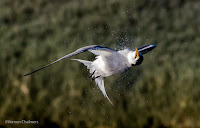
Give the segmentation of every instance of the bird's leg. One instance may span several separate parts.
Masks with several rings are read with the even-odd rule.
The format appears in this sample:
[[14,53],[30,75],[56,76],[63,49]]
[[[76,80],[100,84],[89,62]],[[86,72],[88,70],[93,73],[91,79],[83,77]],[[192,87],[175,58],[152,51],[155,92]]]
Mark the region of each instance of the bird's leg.
[[96,77],[91,80],[96,80],[94,79],[101,77],[99,76]]
[[[88,77],[91,78],[93,76],[96,70],[94,70],[94,72]],[[101,77],[99,76],[96,77],[91,79],[94,80],[96,80],[94,79]]]
[[93,76],[96,70],[94,70],[94,72],[88,77],[91,78]]

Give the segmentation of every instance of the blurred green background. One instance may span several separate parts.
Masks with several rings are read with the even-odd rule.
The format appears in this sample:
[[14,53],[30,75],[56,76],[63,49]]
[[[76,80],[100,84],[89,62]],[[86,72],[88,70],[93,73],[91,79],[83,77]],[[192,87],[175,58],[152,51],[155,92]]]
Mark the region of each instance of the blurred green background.
[[[200,127],[200,27],[200,0],[1,0],[0,3],[0,128],[13,127],[41,127],[100,128],[181,128],[185,127],[192,128]],[[88,79],[89,74],[85,66],[77,62],[67,59],[30,76],[24,77],[20,76],[39,68],[81,47],[92,44],[103,45],[116,50],[122,49],[126,47],[133,49],[148,44],[157,44],[156,48],[148,54],[144,55],[144,59],[143,63],[122,74],[118,74],[105,79],[105,86],[108,96],[115,105],[115,109],[104,97],[95,82]],[[41,123],[37,125],[31,124],[6,124],[4,120],[37,120]],[[92,60],[95,56],[88,52],[72,57]]]

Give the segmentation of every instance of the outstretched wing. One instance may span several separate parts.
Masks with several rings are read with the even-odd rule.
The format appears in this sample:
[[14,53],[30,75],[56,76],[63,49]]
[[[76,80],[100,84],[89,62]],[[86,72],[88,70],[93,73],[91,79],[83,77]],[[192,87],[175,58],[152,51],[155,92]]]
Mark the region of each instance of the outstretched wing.
[[95,79],[95,81],[98,86],[102,92],[105,98],[106,97],[109,101],[113,106],[114,106],[110,99],[108,97],[105,90],[104,83],[104,78],[103,77],[99,77]]
[[80,48],[73,52],[60,58],[53,62],[49,64],[34,71],[24,75],[25,76],[31,75],[32,74],[45,68],[53,64],[58,62],[59,61],[67,58],[78,54],[81,53],[88,51],[89,51],[96,55],[99,55],[101,52],[101,50],[103,54],[104,53],[114,52],[114,50],[108,48],[103,46],[95,45],[91,45],[87,46]]
[[138,51],[143,54],[145,54],[152,50],[157,46],[155,45],[149,44],[151,45],[146,45],[138,48]]

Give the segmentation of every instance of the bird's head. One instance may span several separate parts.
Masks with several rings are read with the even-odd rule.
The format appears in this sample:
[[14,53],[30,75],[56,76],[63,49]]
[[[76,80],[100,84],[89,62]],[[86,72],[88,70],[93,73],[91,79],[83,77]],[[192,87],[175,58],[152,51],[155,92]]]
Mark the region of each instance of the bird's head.
[[136,50],[131,53],[130,53],[128,58],[130,63],[132,66],[139,65],[142,63],[143,59],[142,53],[139,52],[137,48],[136,49]]

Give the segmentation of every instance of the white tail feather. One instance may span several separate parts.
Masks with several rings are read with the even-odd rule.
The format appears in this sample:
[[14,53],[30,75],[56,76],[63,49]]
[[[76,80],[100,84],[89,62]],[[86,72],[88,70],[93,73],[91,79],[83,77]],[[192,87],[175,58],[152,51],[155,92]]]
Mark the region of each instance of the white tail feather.
[[[102,77],[98,77],[99,78],[95,78],[95,81],[98,86],[102,92],[105,98],[107,98],[112,105],[114,106],[110,99],[108,97],[105,90],[104,83],[104,78]],[[92,76],[96,77],[97,76],[99,76],[97,71],[95,71],[95,70],[91,65],[91,63],[93,62],[84,60],[78,59],[71,59],[74,60],[78,61],[84,64],[87,68],[88,69],[89,69],[91,74],[94,74]]]
[[112,105],[115,106],[113,104],[107,95],[105,90],[104,83],[104,78],[100,77],[98,78],[96,78],[95,81],[98,86],[102,92],[105,98],[107,98]]

